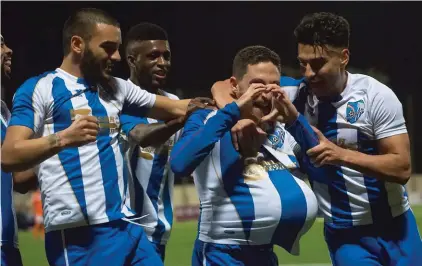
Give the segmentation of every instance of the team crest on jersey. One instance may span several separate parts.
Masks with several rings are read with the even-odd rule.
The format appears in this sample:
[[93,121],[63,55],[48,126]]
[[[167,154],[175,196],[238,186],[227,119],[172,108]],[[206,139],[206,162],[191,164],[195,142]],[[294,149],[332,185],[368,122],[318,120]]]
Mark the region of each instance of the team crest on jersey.
[[360,101],[353,102],[349,102],[347,103],[346,114],[346,121],[352,124],[356,122],[364,112],[364,101],[362,100],[358,100]]
[[285,137],[285,132],[282,128],[278,127],[276,127],[273,133],[268,136],[268,140],[269,140],[273,149],[277,149],[282,147],[284,143]]

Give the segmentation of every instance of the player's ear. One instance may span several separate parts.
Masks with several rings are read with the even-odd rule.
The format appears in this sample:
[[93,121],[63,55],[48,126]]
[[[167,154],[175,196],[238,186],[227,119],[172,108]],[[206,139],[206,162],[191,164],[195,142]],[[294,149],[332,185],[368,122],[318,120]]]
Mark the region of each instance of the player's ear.
[[86,45],[84,41],[80,36],[75,35],[71,37],[70,45],[71,51],[79,55],[84,53],[83,52],[84,50]]
[[127,63],[130,68],[135,68],[135,56],[134,56],[130,54],[129,53],[126,57],[126,59]]
[[232,95],[233,95],[237,98],[238,98],[239,92],[239,85],[237,79],[233,76],[229,78],[232,89]]
[[350,53],[349,49],[343,49],[341,52],[341,66],[342,68],[346,68],[347,65],[349,61],[350,57]]

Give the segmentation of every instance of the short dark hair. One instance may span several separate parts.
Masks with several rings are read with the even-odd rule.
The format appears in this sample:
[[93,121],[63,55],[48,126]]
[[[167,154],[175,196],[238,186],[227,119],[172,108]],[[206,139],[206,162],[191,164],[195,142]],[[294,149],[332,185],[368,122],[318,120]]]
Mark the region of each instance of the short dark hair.
[[155,24],[147,22],[143,22],[136,25],[130,28],[125,37],[124,45],[125,47],[125,51],[127,52],[128,45],[133,42],[137,41],[160,40],[168,40],[167,32],[161,27]]
[[343,17],[332,13],[324,12],[320,12],[307,15],[303,18],[297,27],[295,28],[294,33],[298,43],[316,46],[326,46],[328,45],[337,48],[349,48],[350,27],[348,21]]
[[88,41],[92,38],[93,30],[96,25],[100,23],[120,27],[118,21],[106,12],[102,10],[93,8],[84,8],[78,10],[69,17],[66,21],[63,28],[62,35],[63,47],[64,55],[67,55],[70,51],[70,43],[72,36],[76,35],[82,37],[83,41]]
[[246,74],[248,65],[253,65],[264,62],[272,62],[280,72],[281,70],[280,58],[277,53],[264,46],[254,45],[256,46],[249,46],[244,48],[237,52],[233,62],[232,73],[235,78],[240,79]]

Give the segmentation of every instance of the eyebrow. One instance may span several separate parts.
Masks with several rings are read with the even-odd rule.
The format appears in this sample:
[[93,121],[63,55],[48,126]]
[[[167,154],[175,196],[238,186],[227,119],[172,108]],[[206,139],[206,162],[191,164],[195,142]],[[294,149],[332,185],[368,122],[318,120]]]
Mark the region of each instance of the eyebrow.
[[100,44],[103,45],[118,45],[121,43],[117,42],[111,41],[106,41]]
[[309,59],[305,59],[298,56],[297,59],[301,61],[311,61],[324,60],[328,60],[328,58],[323,56],[315,57]]

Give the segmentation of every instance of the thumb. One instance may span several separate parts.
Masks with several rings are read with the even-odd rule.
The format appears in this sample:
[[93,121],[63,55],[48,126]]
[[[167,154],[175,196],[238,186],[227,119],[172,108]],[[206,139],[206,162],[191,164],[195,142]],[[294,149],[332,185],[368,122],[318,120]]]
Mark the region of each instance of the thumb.
[[260,122],[264,122],[275,121],[279,114],[278,115],[278,110],[274,109],[270,112],[270,113],[262,117]]
[[320,141],[325,139],[325,136],[324,135],[320,130],[313,126],[311,126],[314,131],[318,137],[318,138]]

